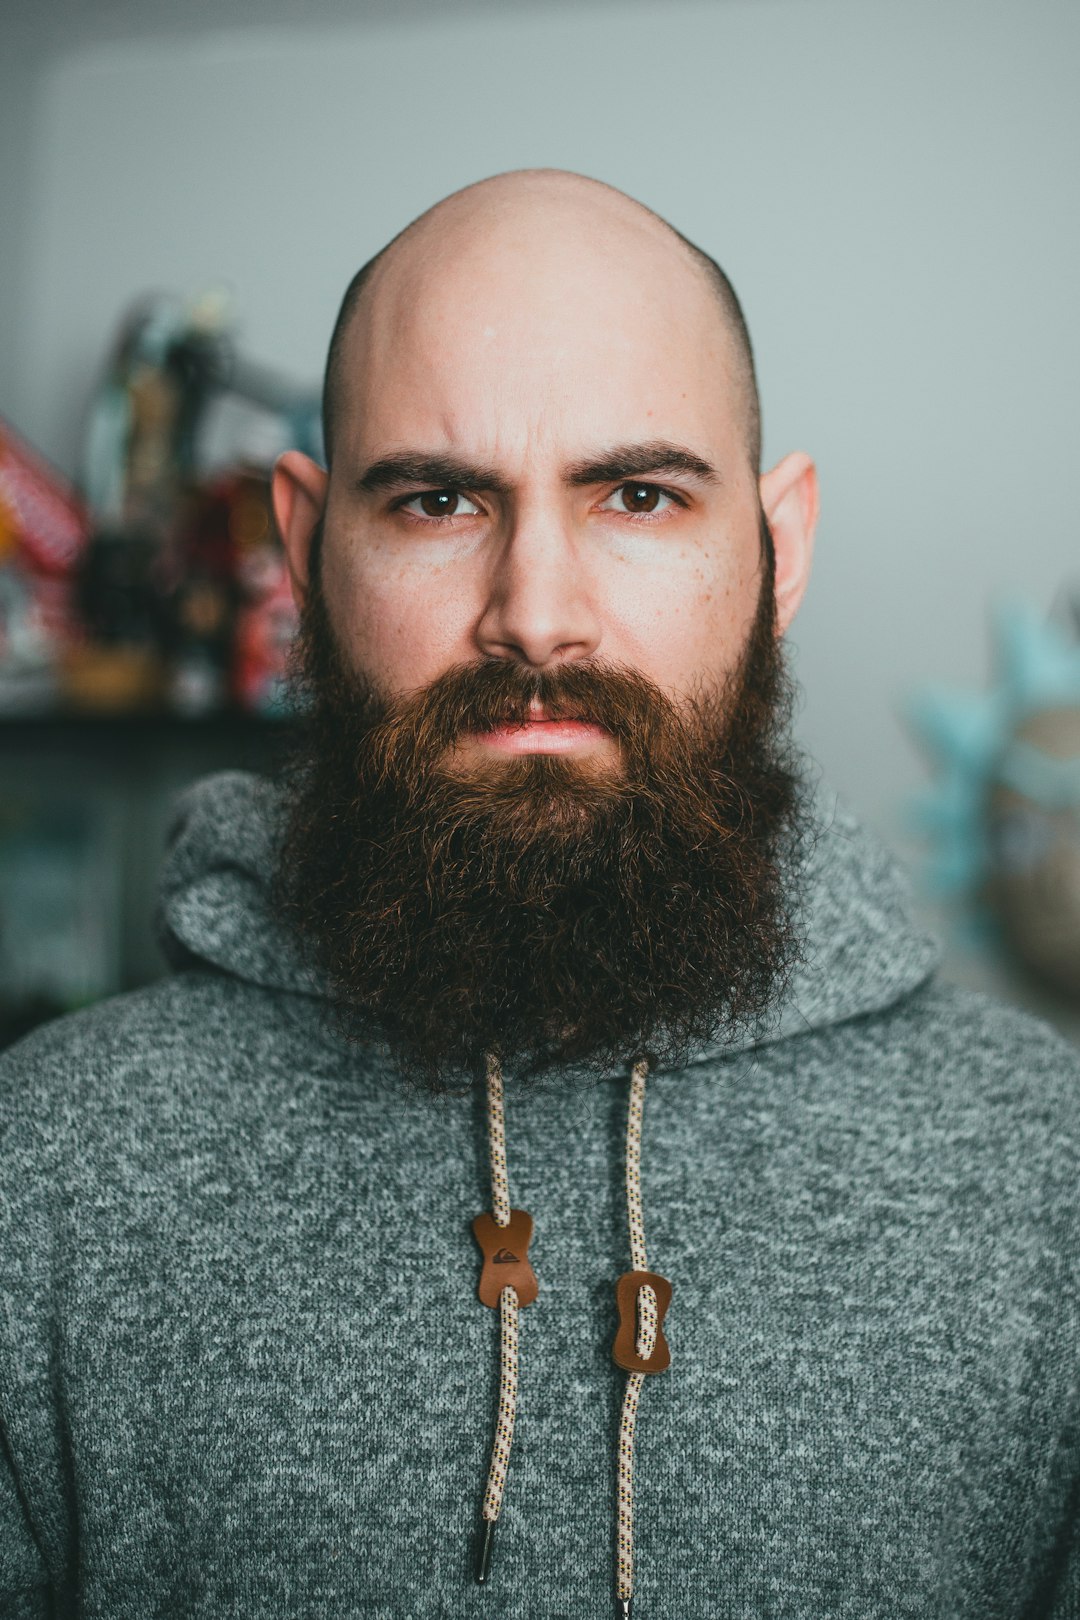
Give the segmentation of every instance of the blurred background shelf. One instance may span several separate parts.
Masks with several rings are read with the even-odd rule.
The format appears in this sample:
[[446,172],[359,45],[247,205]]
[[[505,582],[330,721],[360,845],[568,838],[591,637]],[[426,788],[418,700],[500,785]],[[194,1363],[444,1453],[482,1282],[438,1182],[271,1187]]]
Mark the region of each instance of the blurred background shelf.
[[291,730],[288,721],[229,710],[191,718],[173,713],[91,714],[51,711],[38,714],[0,714],[0,1048],[55,1014],[149,982],[165,970],[154,927],[155,898],[161,863],[178,795],[198,778],[226,768],[273,772],[287,752]]
[[289,730],[288,721],[231,710],[193,718],[170,712],[144,712],[114,715],[65,711],[50,711],[34,714],[0,714],[0,751],[6,756],[19,753],[46,755],[53,751],[123,758],[142,756],[145,749],[162,754],[191,750],[214,755],[250,757],[256,766],[286,741]]

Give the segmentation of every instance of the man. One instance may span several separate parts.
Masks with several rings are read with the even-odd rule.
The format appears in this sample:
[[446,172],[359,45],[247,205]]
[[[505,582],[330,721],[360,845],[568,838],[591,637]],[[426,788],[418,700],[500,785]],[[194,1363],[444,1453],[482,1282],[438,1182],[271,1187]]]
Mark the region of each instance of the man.
[[160,915],[175,974],[149,990],[51,1026],[11,1053],[2,1068],[0,1615],[429,1615],[712,1617],[1069,1617],[1079,1613],[1077,1057],[1041,1025],[941,985],[888,857],[795,769],[780,644],[806,584],[818,500],[813,464],[794,454],[761,476],[754,366],[736,299],[715,265],[639,204],[580,177],[532,171],[490,180],[447,199],[389,245],[346,295],[326,371],[327,470],[289,453],[276,470],[274,499],[302,612],[306,742],[286,781],[220,777],[190,795],[169,852]]

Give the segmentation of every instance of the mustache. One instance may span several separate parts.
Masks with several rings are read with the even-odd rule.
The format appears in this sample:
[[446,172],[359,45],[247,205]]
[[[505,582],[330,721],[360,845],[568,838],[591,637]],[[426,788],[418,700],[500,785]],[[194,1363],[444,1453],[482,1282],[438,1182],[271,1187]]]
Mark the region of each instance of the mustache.
[[537,704],[551,721],[584,721],[601,727],[622,743],[646,746],[660,730],[679,722],[674,701],[651,679],[627,667],[599,660],[576,661],[551,669],[531,670],[510,661],[492,659],[452,666],[420,691],[383,703],[371,693],[369,708],[381,712],[380,719],[399,735],[412,735],[415,746],[433,758],[450,747],[463,735],[528,723]]

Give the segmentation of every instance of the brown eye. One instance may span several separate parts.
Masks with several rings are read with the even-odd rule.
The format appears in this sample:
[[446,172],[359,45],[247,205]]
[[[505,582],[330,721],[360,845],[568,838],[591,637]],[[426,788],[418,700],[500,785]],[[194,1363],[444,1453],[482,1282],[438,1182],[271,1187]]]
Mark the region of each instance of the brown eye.
[[631,516],[636,515],[659,519],[667,516],[672,509],[687,504],[678,495],[655,483],[635,480],[629,480],[615,488],[601,504],[599,510]]
[[626,510],[634,512],[652,512],[658,507],[662,491],[655,485],[644,483],[628,483],[621,487],[622,500]]
[[468,496],[455,489],[434,489],[411,495],[395,503],[395,509],[406,513],[419,524],[423,524],[424,520],[448,520],[454,517],[471,518],[481,515],[481,507]]
[[457,510],[461,498],[456,491],[445,490],[426,492],[418,497],[419,504],[425,515],[435,518],[452,516]]

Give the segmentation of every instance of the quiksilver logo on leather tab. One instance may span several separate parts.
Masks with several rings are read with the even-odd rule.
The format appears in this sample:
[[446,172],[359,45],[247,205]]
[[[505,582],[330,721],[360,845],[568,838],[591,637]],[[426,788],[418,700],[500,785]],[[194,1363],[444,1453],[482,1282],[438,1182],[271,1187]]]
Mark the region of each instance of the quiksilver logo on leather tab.
[[483,1256],[483,1265],[478,1287],[479,1299],[488,1307],[498,1309],[505,1288],[513,1288],[520,1306],[525,1306],[536,1299],[538,1291],[536,1278],[528,1259],[528,1249],[533,1230],[532,1218],[527,1212],[511,1208],[509,1221],[502,1225],[496,1223],[492,1214],[486,1212],[473,1220],[472,1227]]

